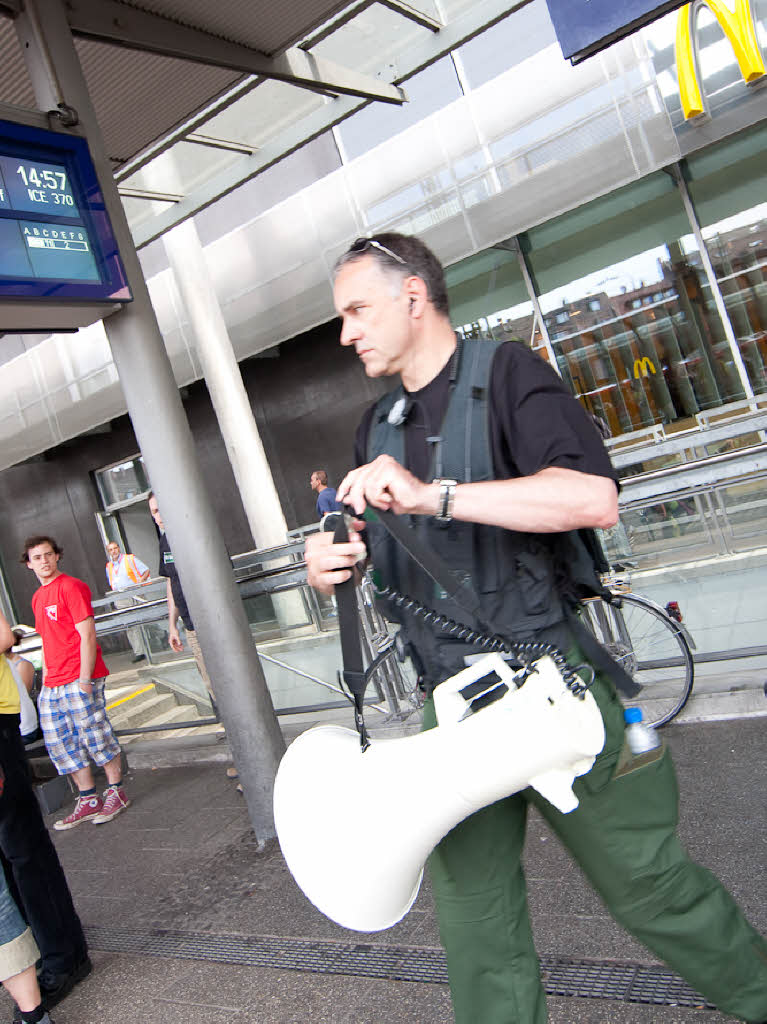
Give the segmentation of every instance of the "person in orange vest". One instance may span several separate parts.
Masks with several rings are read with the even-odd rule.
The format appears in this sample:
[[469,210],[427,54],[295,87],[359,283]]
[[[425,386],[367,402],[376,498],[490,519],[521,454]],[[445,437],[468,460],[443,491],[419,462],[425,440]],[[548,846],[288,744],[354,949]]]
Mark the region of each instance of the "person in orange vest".
[[[150,578],[150,569],[136,556],[129,553],[123,554],[118,544],[113,541],[106,546],[109,560],[106,564],[106,574],[110,589],[114,591],[121,591],[145,582]],[[126,631],[129,642],[134,653],[133,662],[137,662],[144,659],[145,655],[143,651],[140,631],[139,627],[129,627]],[[134,601],[129,598],[114,601],[115,607],[120,609],[133,607]]]

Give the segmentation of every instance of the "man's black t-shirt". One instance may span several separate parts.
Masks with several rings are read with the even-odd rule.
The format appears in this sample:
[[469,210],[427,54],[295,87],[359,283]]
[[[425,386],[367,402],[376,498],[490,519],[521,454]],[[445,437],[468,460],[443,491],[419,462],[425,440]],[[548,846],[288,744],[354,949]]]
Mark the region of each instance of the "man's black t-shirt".
[[165,577],[170,580],[172,595],[180,616],[186,629],[194,632],[194,627],[181,586],[178,574],[166,534],[161,532],[159,544],[160,557],[158,575]]
[[[616,475],[600,437],[589,416],[564,383],[543,359],[521,342],[508,342],[499,346],[493,360],[490,375],[489,432],[494,473],[498,480],[535,474],[544,468],[559,467],[615,479]],[[427,438],[437,436],[448,404],[452,356],[437,376],[421,390],[409,394],[412,407],[403,428],[405,436],[406,467],[421,480],[429,481],[431,453]],[[374,410],[374,405],[366,411],[358,428],[355,443],[356,465],[367,463],[367,441]]]

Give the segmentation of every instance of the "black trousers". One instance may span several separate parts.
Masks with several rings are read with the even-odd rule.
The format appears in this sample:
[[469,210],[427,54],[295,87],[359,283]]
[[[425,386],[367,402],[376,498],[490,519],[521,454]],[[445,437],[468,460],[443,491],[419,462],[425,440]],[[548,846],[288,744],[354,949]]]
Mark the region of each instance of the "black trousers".
[[87,946],[81,923],[75,909],[65,875],[44,822],[40,808],[30,782],[27,762],[19,733],[19,715],[0,715],[0,763],[4,776],[3,790],[0,799],[0,854],[10,890],[30,927],[41,953],[41,976],[46,982],[58,975],[71,972],[87,953]]

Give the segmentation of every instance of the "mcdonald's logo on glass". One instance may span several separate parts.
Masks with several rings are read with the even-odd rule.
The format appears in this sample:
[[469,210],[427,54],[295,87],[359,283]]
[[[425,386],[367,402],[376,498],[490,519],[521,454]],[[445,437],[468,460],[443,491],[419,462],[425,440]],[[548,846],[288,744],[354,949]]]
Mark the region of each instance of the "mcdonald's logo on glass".
[[649,357],[646,356],[641,358],[637,358],[634,363],[634,378],[647,377],[651,374],[656,375],[656,369],[654,363]]
[[749,84],[762,79],[767,71],[757,38],[756,30],[749,0],[702,0],[694,0],[679,10],[676,35],[676,61],[681,103],[685,119],[691,119],[707,112],[700,88],[695,39],[697,16],[704,2],[723,30],[733,49],[743,80]]

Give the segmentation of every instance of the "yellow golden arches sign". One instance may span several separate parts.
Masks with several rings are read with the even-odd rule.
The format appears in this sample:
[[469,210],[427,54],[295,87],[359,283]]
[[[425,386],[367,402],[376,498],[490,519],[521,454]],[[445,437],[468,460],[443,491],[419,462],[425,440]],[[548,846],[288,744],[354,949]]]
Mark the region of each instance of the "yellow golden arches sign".
[[695,0],[679,10],[676,38],[676,60],[681,103],[685,118],[689,119],[704,113],[705,107],[699,86],[693,35],[700,3],[704,1],[715,17],[732,45],[742,76],[747,83],[755,81],[766,74],[767,70],[758,42],[749,0],[731,0],[730,5],[724,0]]
[[648,377],[651,372],[654,376],[656,373],[655,365],[649,357],[645,356],[644,357],[636,359],[634,363],[634,378],[638,380],[640,376],[644,377]]

